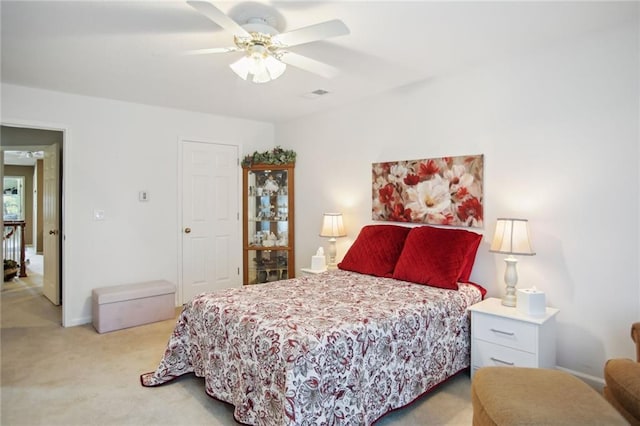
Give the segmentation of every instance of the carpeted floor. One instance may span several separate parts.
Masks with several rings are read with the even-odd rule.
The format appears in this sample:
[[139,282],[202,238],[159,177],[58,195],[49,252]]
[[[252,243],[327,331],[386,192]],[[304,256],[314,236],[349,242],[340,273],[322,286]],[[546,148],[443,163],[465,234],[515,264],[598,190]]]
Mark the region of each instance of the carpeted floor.
[[[174,325],[174,320],[166,321],[100,335],[89,325],[67,328],[60,327],[61,309],[52,305],[41,293],[42,280],[40,274],[30,272],[29,277],[2,284],[0,313],[1,335],[1,404],[0,425],[42,425],[234,425],[232,407],[208,397],[204,391],[204,381],[191,375],[180,378],[169,384],[155,388],[143,388],[139,382],[139,374],[155,369]],[[470,425],[472,416],[470,397],[470,381],[467,373],[462,373],[408,407],[389,414],[378,422],[377,426],[404,425]]]

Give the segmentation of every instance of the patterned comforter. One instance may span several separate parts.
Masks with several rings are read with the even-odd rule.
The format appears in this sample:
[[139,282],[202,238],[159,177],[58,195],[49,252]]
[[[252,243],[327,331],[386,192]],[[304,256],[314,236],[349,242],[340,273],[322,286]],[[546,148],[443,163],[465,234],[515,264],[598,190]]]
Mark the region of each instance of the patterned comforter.
[[369,425],[387,412],[410,403],[419,396],[470,365],[470,325],[467,307],[482,300],[480,291],[473,285],[461,284],[458,292],[339,270],[312,276],[203,294],[196,297],[184,307],[157,370],[140,376],[143,386],[157,386],[189,372],[205,379],[206,391],[210,396],[235,405],[234,416],[238,422],[254,425]]

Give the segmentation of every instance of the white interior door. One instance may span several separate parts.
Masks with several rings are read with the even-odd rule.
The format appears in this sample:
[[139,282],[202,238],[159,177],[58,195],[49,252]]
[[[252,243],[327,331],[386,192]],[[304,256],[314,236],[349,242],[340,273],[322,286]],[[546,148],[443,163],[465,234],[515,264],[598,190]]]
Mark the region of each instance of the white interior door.
[[182,300],[183,304],[198,294],[240,285],[240,269],[241,259],[238,203],[239,197],[238,146],[182,140]]
[[58,149],[57,145],[50,145],[44,150],[43,171],[43,261],[43,294],[55,305],[60,305],[60,282],[59,263],[60,255],[59,250],[60,244],[59,213],[59,170]]

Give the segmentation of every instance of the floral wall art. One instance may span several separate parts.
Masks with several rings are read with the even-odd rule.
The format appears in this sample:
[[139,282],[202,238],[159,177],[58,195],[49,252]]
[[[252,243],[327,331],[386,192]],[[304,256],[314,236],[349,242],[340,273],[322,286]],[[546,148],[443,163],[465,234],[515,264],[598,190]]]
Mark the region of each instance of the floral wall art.
[[472,155],[403,161],[372,163],[372,220],[416,223],[483,228],[483,155]]

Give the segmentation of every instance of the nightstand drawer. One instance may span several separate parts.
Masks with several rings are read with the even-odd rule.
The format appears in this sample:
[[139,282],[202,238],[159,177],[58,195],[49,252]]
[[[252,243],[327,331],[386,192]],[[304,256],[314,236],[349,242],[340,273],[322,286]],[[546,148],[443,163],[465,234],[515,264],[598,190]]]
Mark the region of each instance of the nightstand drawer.
[[536,325],[520,321],[513,320],[491,315],[476,314],[473,316],[472,329],[474,338],[501,345],[511,348],[529,352],[536,352],[537,348]]
[[538,367],[536,356],[534,353],[525,352],[502,346],[479,340],[475,340],[473,349],[474,351],[474,367],[485,366],[507,366],[530,367]]

